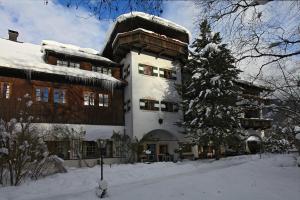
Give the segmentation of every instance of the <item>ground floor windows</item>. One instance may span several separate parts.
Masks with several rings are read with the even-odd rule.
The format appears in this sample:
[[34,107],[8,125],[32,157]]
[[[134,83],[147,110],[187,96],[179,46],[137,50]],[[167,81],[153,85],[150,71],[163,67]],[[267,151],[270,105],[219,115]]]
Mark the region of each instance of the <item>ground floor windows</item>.
[[0,98],[9,99],[11,95],[11,91],[10,84],[7,82],[0,82]]
[[[50,154],[52,155],[56,155],[63,159],[67,160],[74,159],[96,159],[100,157],[101,150],[99,147],[98,143],[95,141],[70,140],[69,140],[61,141],[46,141],[47,146]],[[104,157],[107,158],[111,158],[118,155],[114,155],[114,152],[113,147],[114,149],[113,141],[107,140],[106,143],[105,147],[102,152]]]
[[84,105],[87,106],[94,106],[95,104],[95,94],[92,92],[84,92],[83,97],[84,95]]
[[56,103],[65,104],[66,102],[66,91],[62,89],[54,89],[54,93],[53,95],[54,99],[54,103]]
[[87,106],[93,106],[97,105],[96,102],[96,101],[98,102],[98,106],[101,107],[109,107],[110,102],[109,95],[109,94],[102,93],[98,93],[98,99],[96,99],[96,93],[92,92],[84,92],[83,95],[84,101],[84,105]]
[[38,102],[48,102],[49,100],[49,88],[45,87],[35,87],[35,100]]
[[97,145],[98,144],[94,141],[84,141],[83,144],[83,149],[85,149],[85,153],[84,153],[83,157],[88,158],[94,158],[99,157],[99,151]]
[[100,93],[99,96],[99,106],[102,107],[108,107],[109,105],[109,95],[107,94]]

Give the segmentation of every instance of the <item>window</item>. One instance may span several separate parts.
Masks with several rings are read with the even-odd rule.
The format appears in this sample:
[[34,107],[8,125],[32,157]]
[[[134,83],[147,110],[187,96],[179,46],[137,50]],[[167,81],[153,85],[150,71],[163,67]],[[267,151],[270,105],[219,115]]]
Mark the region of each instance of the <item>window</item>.
[[11,94],[10,85],[8,82],[0,82],[0,93],[1,91],[0,95],[0,99],[1,98],[9,99]]
[[85,157],[88,158],[96,158],[99,150],[97,148],[97,143],[93,141],[84,141],[84,142],[86,149],[86,153]]
[[161,101],[161,111],[172,112],[178,112],[178,104],[176,103],[164,101]]
[[87,106],[94,106],[95,104],[95,96],[93,92],[84,92],[84,105]]
[[76,68],[80,69],[78,68],[80,68],[80,64],[79,63],[71,62],[69,63],[69,67]]
[[109,105],[109,95],[108,94],[104,94],[100,93],[99,96],[99,106],[102,107],[108,107]]
[[61,60],[57,60],[57,65],[62,66],[68,66],[68,61]]
[[102,73],[102,68],[100,67],[92,66],[92,71]]
[[80,63],[72,62],[73,61],[61,60],[57,60],[57,65],[62,66],[70,67],[74,68],[78,68],[79,70],[80,66]]
[[142,74],[152,76],[158,76],[158,68],[156,67],[151,66],[147,65],[139,64],[138,70],[139,68],[139,73]]
[[102,67],[92,66],[92,71],[102,73],[107,75],[112,76],[112,70],[110,68]]
[[54,89],[54,103],[56,103],[65,104],[66,102],[66,91],[62,89]]
[[131,103],[130,99],[128,100],[124,103],[124,110],[125,112],[130,111],[131,107]]
[[159,71],[159,76],[167,79],[171,79],[176,80],[176,71],[174,71],[166,69],[160,68]]
[[168,145],[159,145],[159,154],[167,154],[168,152]]
[[144,99],[140,99],[140,109],[145,110],[151,110],[158,111],[159,109],[159,101],[153,100]]
[[35,90],[35,100],[39,102],[48,102],[49,98],[49,88],[45,87],[36,87]]
[[130,65],[129,65],[123,69],[123,79],[124,79],[130,75]]

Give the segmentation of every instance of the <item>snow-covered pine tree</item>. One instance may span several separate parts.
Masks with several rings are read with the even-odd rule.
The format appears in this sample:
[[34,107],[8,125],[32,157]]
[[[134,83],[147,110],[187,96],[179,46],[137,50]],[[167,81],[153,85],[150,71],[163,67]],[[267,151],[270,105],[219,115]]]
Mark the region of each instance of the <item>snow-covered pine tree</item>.
[[192,50],[190,53],[190,57],[183,71],[184,76],[183,89],[183,107],[185,111],[183,125],[192,141],[197,144],[204,140],[212,142],[216,152],[216,159],[220,158],[220,148],[224,143],[225,138],[239,133],[240,127],[238,117],[240,109],[237,105],[239,88],[234,83],[240,72],[234,65],[234,58],[231,54],[230,50],[226,48],[226,44],[221,44],[221,38],[219,33],[213,33],[206,19],[200,25],[200,33],[199,38],[194,41],[191,46]]

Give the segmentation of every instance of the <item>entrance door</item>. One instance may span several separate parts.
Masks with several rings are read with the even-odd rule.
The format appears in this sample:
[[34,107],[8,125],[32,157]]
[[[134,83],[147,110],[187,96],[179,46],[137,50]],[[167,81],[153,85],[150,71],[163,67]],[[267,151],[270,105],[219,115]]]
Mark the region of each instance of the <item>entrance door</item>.
[[153,162],[156,161],[156,153],[157,155],[156,150],[156,144],[147,144],[147,150],[151,151],[151,154],[148,155],[148,160]]

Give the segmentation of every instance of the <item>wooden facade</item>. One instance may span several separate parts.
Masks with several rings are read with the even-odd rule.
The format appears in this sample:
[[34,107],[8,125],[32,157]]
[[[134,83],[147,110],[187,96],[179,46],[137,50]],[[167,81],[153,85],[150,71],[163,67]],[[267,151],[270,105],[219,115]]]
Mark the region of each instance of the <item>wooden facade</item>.
[[241,126],[245,129],[252,129],[256,130],[259,129],[263,130],[268,129],[272,127],[272,121],[273,120],[261,118],[264,116],[261,116],[262,109],[260,105],[262,104],[267,105],[270,103],[270,100],[261,96],[262,92],[267,91],[271,92],[271,90],[265,87],[252,84],[252,83],[244,81],[236,81],[235,84],[239,85],[242,89],[241,96],[244,100],[248,100],[249,102],[244,105],[240,105],[243,106],[244,113],[244,117],[240,119],[241,123]]
[[[22,97],[26,94],[29,94],[32,98],[33,103],[30,112],[35,118],[35,122],[44,123],[56,123],[79,124],[108,125],[124,125],[123,114],[123,93],[122,89],[115,89],[113,93],[100,87],[76,84],[64,83],[52,81],[36,80],[32,80],[10,77],[0,76],[0,82],[8,82],[10,85],[10,96],[8,99],[4,98],[0,98],[0,115],[10,118],[17,116],[20,109],[14,105],[18,105],[18,98]],[[94,105],[84,105],[84,100],[83,95],[85,91],[93,92],[96,94],[109,94],[109,107],[100,107],[99,102],[98,95],[95,95],[95,100]],[[45,88],[49,88],[48,102],[37,101],[35,92],[37,87]],[[62,89],[66,91],[66,103],[54,103],[53,89]]]
[[136,29],[141,28],[153,31],[157,34],[164,35],[169,38],[173,38],[188,44],[189,42],[189,35],[186,33],[181,32],[183,31],[177,30],[172,28],[155,22],[155,20],[149,20],[142,18],[138,16],[134,16],[136,17],[129,18],[119,23],[119,21],[116,25],[110,36],[108,41],[103,51],[103,56],[107,57],[112,59],[114,57],[114,53],[112,49],[112,45],[113,41],[117,36],[117,34],[122,33],[128,32]]
[[112,45],[113,49],[114,58],[119,61],[132,49],[135,49],[140,52],[145,52],[143,51],[154,53],[157,57],[164,56],[171,58],[177,58],[183,60],[187,58],[188,51],[188,47],[186,43],[182,43],[182,42],[171,39],[164,36],[153,33],[146,32],[140,29],[135,30],[124,33],[117,35]]

